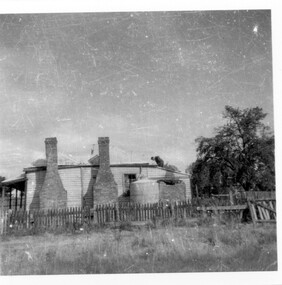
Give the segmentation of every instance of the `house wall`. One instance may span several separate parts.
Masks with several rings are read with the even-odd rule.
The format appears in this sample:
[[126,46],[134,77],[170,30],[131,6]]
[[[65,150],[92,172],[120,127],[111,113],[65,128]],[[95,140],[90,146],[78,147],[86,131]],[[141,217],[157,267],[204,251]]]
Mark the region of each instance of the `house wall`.
[[[64,187],[67,192],[67,207],[80,207],[82,204],[82,197],[83,193],[82,190],[86,191],[84,188],[82,189],[82,185],[80,168],[71,168],[67,169],[60,169],[59,174]],[[39,191],[40,193],[45,177],[47,171],[43,170],[42,171],[30,172],[26,174],[27,179],[27,186],[26,209],[29,210],[38,210],[40,206],[39,203]],[[84,176],[84,180],[91,180],[85,174]],[[84,184],[87,185],[87,183]]]
[[95,183],[98,170],[98,169],[90,167],[81,167],[80,169],[81,177],[80,175],[82,191],[83,200],[82,205],[84,206],[93,207],[93,188]]
[[59,174],[64,187],[67,192],[67,207],[81,207],[82,203],[82,194],[81,179],[81,175],[80,168],[71,168],[69,169],[63,169],[59,170]]
[[26,192],[26,210],[38,210],[40,206],[39,199],[39,193],[42,187],[45,178],[46,172],[47,171],[40,171],[36,172],[26,173],[27,180],[26,187],[27,187]]
[[[98,169],[93,167],[77,167],[73,168],[58,169],[64,187],[67,192],[67,207],[80,207],[83,205],[93,206],[93,188],[97,174]],[[186,185],[185,194],[183,199],[191,199],[190,180],[184,175],[163,170],[163,169],[147,167],[110,167],[118,187],[118,196],[120,197],[124,191],[124,174],[136,174],[137,176],[141,174],[149,178],[169,177],[174,178],[181,178]],[[26,173],[27,182],[26,210],[34,210],[39,209],[39,193],[42,187],[46,173],[45,169],[40,171]]]
[[122,195],[124,191],[124,175],[127,174],[135,174],[138,176],[141,172],[142,171],[139,167],[111,167],[111,170],[113,174],[118,187],[118,197]]

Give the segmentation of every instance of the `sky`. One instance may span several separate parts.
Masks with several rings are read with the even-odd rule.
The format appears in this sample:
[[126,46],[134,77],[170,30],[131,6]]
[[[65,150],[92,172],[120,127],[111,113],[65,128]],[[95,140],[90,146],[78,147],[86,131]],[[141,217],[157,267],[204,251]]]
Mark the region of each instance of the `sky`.
[[225,123],[222,114],[226,105],[242,108],[261,107],[268,115],[263,122],[273,129],[272,47],[270,10],[185,11],[164,12],[121,12],[50,14],[0,14],[0,98],[1,105],[0,120],[0,175],[9,178],[19,175],[24,167],[30,167],[33,161],[45,157],[44,138],[57,136],[60,162],[87,163],[94,143],[94,155],[98,152],[97,141],[100,136],[110,136],[111,162],[149,162],[151,156],[159,155],[165,162],[175,165],[182,171],[196,159],[196,138],[200,136],[212,136],[215,128]]

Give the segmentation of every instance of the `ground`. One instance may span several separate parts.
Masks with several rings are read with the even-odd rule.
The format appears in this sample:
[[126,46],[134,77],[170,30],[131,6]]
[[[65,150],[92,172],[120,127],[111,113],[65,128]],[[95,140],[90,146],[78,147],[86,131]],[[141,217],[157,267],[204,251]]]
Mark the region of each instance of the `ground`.
[[81,227],[77,232],[61,234],[51,233],[29,236],[16,236],[2,237],[0,248],[0,267],[2,275],[53,274],[130,273],[180,272],[263,271],[273,271],[277,269],[276,225],[260,225],[255,227],[251,224],[241,224],[237,223],[225,224],[198,220],[194,222],[181,222],[177,224],[168,222],[157,225],[148,224],[144,226],[134,226],[128,223],[115,227],[101,227],[89,230]]

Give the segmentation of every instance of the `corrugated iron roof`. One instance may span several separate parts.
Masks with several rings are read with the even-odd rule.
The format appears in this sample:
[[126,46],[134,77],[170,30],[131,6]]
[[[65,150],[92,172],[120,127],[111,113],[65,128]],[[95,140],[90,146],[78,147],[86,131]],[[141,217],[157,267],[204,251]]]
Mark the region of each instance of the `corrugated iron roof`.
[[27,180],[25,176],[24,175],[23,173],[22,175],[14,178],[7,179],[3,181],[2,180],[2,185],[6,185],[6,186],[14,184],[21,182],[23,182]]

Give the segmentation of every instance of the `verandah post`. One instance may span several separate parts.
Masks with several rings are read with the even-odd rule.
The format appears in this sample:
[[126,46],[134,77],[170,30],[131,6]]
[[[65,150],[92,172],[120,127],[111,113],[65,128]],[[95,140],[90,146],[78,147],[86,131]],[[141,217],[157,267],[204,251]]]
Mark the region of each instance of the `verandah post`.
[[4,204],[5,198],[6,186],[2,186],[2,192],[1,207],[1,211],[4,215]]
[[17,210],[17,206],[18,202],[17,204],[18,200],[18,189],[16,189],[16,193],[15,202],[15,210]]

